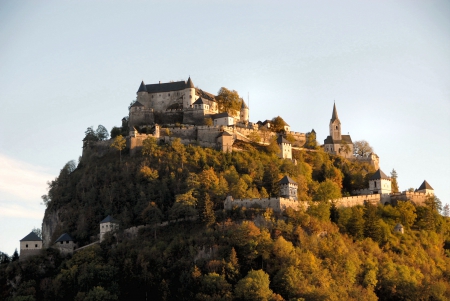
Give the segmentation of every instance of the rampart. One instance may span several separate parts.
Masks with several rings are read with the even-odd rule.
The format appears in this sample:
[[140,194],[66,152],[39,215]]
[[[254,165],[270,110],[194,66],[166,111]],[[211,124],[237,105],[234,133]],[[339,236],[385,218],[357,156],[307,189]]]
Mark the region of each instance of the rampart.
[[235,206],[250,208],[255,207],[266,208],[270,208],[274,210],[274,212],[280,212],[285,210],[288,208],[292,208],[296,210],[303,204],[298,201],[291,199],[279,197],[275,198],[265,198],[243,199],[238,199],[234,200],[231,196],[228,196],[224,203],[224,210],[232,210]]

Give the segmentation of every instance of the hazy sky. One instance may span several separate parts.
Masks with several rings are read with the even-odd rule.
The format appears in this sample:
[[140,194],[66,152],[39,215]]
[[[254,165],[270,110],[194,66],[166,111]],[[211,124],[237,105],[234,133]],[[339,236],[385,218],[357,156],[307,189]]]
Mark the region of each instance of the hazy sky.
[[21,239],[35,227],[40,227],[45,209],[39,197],[46,193],[47,181],[54,179],[67,161],[77,159],[81,154],[82,140],[87,127],[101,124],[110,129],[126,116],[129,103],[134,99],[141,80],[148,84],[173,80],[186,80],[190,74],[195,86],[214,94],[223,86],[250,97],[250,119],[254,122],[280,116],[286,120],[294,131],[307,132],[314,128],[320,143],[326,138],[333,104],[335,100],[344,133],[350,132],[353,141],[366,139],[379,156],[381,169],[387,174],[395,167],[401,190],[416,188],[426,179],[444,203],[450,203],[450,65],[450,1],[167,1],[16,1],[2,0],[0,7],[0,250],[11,255]]

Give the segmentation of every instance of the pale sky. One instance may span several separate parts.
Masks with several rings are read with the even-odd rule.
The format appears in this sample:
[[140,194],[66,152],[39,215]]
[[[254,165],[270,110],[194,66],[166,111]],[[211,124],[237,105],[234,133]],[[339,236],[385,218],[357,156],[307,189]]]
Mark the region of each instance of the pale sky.
[[238,91],[246,100],[250,96],[250,119],[254,122],[280,116],[297,132],[307,132],[314,128],[321,144],[326,137],[334,100],[342,123],[343,134],[349,132],[353,140],[367,140],[379,156],[381,169],[387,174],[395,167],[400,189],[417,188],[426,178],[444,204],[450,202],[450,157],[447,153],[450,145],[450,1],[98,1],[18,1],[2,0],[0,6],[0,249],[10,255],[32,228],[41,226],[44,210],[40,196],[46,193],[47,182],[55,178],[67,161],[78,160],[86,127],[102,124],[108,129],[119,125],[142,80],[147,84],[192,78],[195,86],[215,94],[222,86]]

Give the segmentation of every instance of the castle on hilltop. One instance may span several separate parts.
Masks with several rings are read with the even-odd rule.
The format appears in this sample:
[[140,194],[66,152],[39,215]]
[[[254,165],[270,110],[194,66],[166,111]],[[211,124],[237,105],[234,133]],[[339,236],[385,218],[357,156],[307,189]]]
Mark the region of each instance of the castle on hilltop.
[[205,125],[205,119],[210,118],[214,121],[214,125],[220,125],[229,126],[239,122],[244,123],[248,122],[249,114],[249,110],[247,104],[241,98],[241,108],[239,112],[231,113],[219,113],[219,107],[214,95],[195,87],[190,77],[185,81],[181,81],[165,83],[151,84],[146,84],[142,81],[138,90],[136,102],[130,107],[129,118],[129,127],[159,123],[175,123],[197,125]]

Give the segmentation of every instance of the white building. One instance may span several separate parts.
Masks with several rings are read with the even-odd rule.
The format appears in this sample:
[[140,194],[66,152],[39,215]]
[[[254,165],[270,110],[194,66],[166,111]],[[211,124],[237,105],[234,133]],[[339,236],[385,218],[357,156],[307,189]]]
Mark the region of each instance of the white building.
[[107,217],[100,222],[100,241],[101,243],[104,239],[105,234],[111,231],[117,230],[119,229],[119,225],[109,214]]

